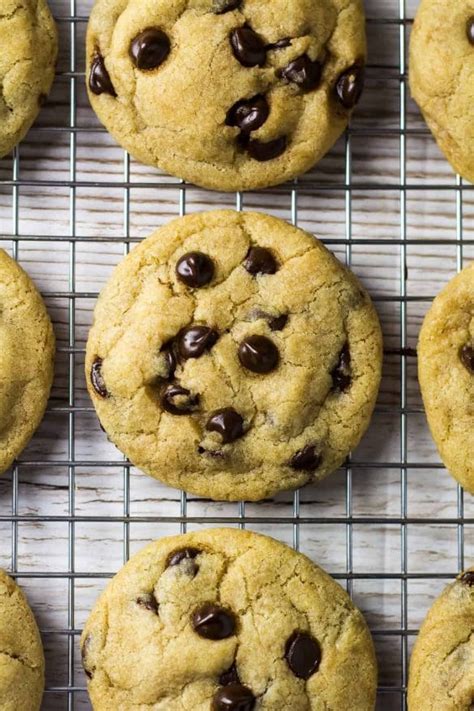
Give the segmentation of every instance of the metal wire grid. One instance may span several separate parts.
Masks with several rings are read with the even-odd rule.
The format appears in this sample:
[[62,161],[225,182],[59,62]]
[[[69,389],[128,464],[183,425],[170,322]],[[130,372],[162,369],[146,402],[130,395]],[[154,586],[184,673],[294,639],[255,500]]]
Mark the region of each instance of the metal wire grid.
[[[305,525],[338,524],[345,527],[346,572],[336,575],[352,594],[354,580],[392,579],[400,583],[400,627],[375,631],[374,635],[395,636],[401,639],[400,684],[379,687],[378,704],[379,709],[397,708],[405,709],[408,662],[408,639],[417,633],[408,624],[408,581],[415,579],[449,578],[457,572],[422,574],[408,572],[407,525],[452,524],[457,526],[457,563],[459,571],[464,568],[465,548],[464,524],[474,523],[474,519],[465,518],[463,491],[457,488],[457,517],[443,518],[435,517],[409,518],[407,507],[407,469],[437,468],[442,465],[408,462],[407,415],[421,410],[409,406],[407,395],[407,362],[413,355],[407,345],[407,308],[410,301],[430,299],[407,294],[407,191],[418,187],[406,184],[407,124],[406,45],[408,24],[405,0],[393,0],[398,6],[398,17],[368,20],[381,26],[396,25],[399,31],[399,67],[390,67],[400,79],[399,124],[398,129],[381,129],[381,133],[389,133],[399,138],[400,169],[398,185],[357,184],[357,189],[365,191],[389,189],[398,191],[400,200],[399,240],[389,240],[393,247],[399,246],[399,295],[379,299],[398,303],[400,311],[400,340],[399,344],[401,400],[399,409],[400,427],[399,462],[356,463],[349,458],[345,466],[345,511],[343,516],[321,516],[301,515],[300,492],[294,492],[290,516],[270,516],[247,515],[245,502],[239,503],[236,516],[188,516],[188,496],[181,492],[179,516],[135,516],[131,514],[130,465],[125,461],[82,461],[76,457],[76,414],[93,408],[77,406],[76,398],[76,355],[84,350],[76,344],[76,302],[82,298],[93,298],[97,295],[76,290],[76,247],[78,242],[99,239],[78,236],[76,230],[76,190],[80,187],[107,186],[107,181],[96,184],[77,180],[76,169],[77,133],[84,130],[77,125],[77,83],[83,81],[83,75],[77,63],[77,27],[88,19],[76,13],[76,0],[63,0],[70,13],[57,18],[61,32],[70,32],[70,67],[64,75],[69,82],[70,110],[68,126],[46,129],[66,133],[69,139],[70,168],[68,181],[22,179],[20,171],[20,150],[15,149],[11,179],[0,180],[0,190],[11,190],[12,198],[11,234],[0,239],[11,242],[13,257],[19,258],[19,241],[61,241],[69,246],[68,292],[49,292],[44,296],[66,298],[68,302],[68,343],[61,349],[69,360],[67,404],[52,407],[53,411],[62,414],[68,421],[67,456],[66,461],[20,460],[13,468],[11,478],[11,513],[0,515],[0,522],[11,524],[11,574],[19,579],[36,578],[59,578],[67,580],[68,592],[67,628],[50,630],[67,638],[67,685],[49,684],[45,693],[44,708],[78,708],[78,695],[84,696],[85,686],[83,676],[78,682],[77,661],[77,638],[81,631],[76,623],[75,604],[76,580],[86,578],[110,577],[113,572],[95,573],[76,569],[76,527],[77,523],[116,522],[123,526],[123,560],[128,560],[130,552],[130,525],[135,522],[152,523],[157,521],[178,526],[183,533],[189,524],[256,525],[292,525],[292,544],[297,551],[300,546],[300,526]],[[18,544],[18,525],[34,521],[39,522],[57,521],[66,523],[68,528],[67,570],[57,572],[20,570]],[[69,234],[60,236],[21,234],[19,192],[23,186],[66,187],[69,191]],[[19,512],[19,478],[21,465],[32,467],[68,467],[68,512],[64,516],[28,515]],[[118,516],[77,516],[76,511],[76,469],[82,466],[121,467],[123,480],[123,514]],[[355,516],[353,512],[353,471],[356,466],[367,469],[371,467],[392,468],[400,472],[400,516]],[[399,527],[400,533],[400,573],[356,573],[353,569],[354,549],[353,526],[375,524]],[[344,244],[347,264],[351,266],[354,241],[352,234],[352,161],[351,142],[354,131],[348,130],[345,139],[345,170],[343,186],[321,185],[309,179],[273,189],[276,195],[291,193],[291,222],[298,224],[298,196],[318,190],[343,189],[345,197],[345,234],[343,239],[326,241]],[[130,244],[138,240],[130,232],[130,189],[142,186],[130,180],[130,159],[125,153],[123,167],[123,253],[128,253]],[[471,189],[458,178],[456,182],[456,239],[457,269],[463,268],[463,245],[473,242],[463,239],[463,192]],[[179,185],[179,215],[185,215],[188,186],[183,183]],[[156,186],[160,191],[177,190],[176,182],[159,182]],[[238,211],[244,208],[245,196],[236,194],[235,204]],[[429,185],[429,189],[446,190],[453,186]],[[370,239],[372,245],[384,245],[387,241]],[[64,699],[59,707],[53,704],[52,697]]]

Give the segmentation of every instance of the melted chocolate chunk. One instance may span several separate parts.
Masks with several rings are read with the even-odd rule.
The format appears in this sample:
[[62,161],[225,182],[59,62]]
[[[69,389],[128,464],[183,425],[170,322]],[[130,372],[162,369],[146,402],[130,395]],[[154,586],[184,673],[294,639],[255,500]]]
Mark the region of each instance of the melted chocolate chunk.
[[472,46],[473,44],[474,46],[474,16],[471,16],[468,20],[466,26],[466,33],[468,40]]
[[289,318],[287,314],[283,314],[277,317],[270,318],[269,322],[269,326],[272,331],[279,331],[283,330],[287,323]]
[[243,99],[237,102],[231,107],[227,113],[226,120],[226,125],[238,127],[243,133],[249,133],[258,129],[264,124],[268,117],[270,109],[264,96],[257,95],[250,99]]
[[177,566],[184,562],[186,571],[188,573],[194,578],[199,570],[199,565],[195,562],[195,558],[202,552],[198,549],[189,547],[177,550],[169,555],[166,564],[167,567],[172,567]]
[[175,373],[177,365],[177,360],[176,355],[174,351],[174,344],[172,340],[162,346],[161,351],[165,359],[167,371],[166,379],[171,380]]
[[282,70],[281,75],[286,81],[296,84],[303,92],[308,92],[317,88],[320,83],[322,72],[322,66],[320,62],[311,60],[306,54],[304,54],[292,61]]
[[230,668],[226,671],[221,674],[219,678],[219,684],[223,686],[227,686],[233,684],[239,684],[240,680],[237,670],[235,661]]
[[223,14],[227,12],[232,11],[239,8],[242,4],[242,0],[213,0],[213,12],[216,14]]
[[132,41],[130,47],[130,55],[134,64],[138,69],[146,71],[158,68],[166,59],[169,54],[171,45],[168,36],[161,30],[157,28],[148,28],[136,36]]
[[257,246],[254,246],[249,249],[244,262],[244,267],[251,275],[264,274],[273,274],[277,271],[278,267],[277,263],[271,251],[265,248]]
[[346,342],[340,352],[338,362],[332,371],[331,374],[334,389],[344,392],[350,387],[352,381],[351,372],[351,357],[348,343]]
[[164,410],[174,415],[186,415],[196,410],[199,405],[199,395],[192,394],[188,389],[184,388],[177,384],[171,384],[165,387],[161,396],[161,404]]
[[287,139],[285,135],[268,142],[263,142],[257,139],[250,140],[245,147],[251,157],[260,162],[265,162],[276,158],[282,154],[285,150],[287,145]]
[[235,632],[236,626],[236,621],[232,612],[212,603],[206,603],[194,611],[191,619],[193,627],[197,634],[201,637],[215,641],[225,639],[232,636]]
[[212,348],[219,338],[219,334],[213,329],[207,326],[198,326],[190,326],[183,329],[178,333],[177,340],[177,346],[180,357],[184,359],[197,358],[201,357],[204,353]]
[[459,354],[460,359],[465,368],[472,373],[474,373],[474,347],[467,344],[461,348]]
[[461,576],[460,581],[464,584],[470,587],[474,587],[474,571],[467,571]]
[[145,609],[146,610],[153,612],[158,615],[158,610],[159,606],[157,601],[154,595],[150,593],[144,593],[137,597],[136,604]]
[[358,102],[361,96],[364,86],[365,70],[363,65],[359,64],[355,64],[343,72],[340,76],[336,84],[336,94],[341,104],[348,110],[352,109]]
[[90,648],[91,642],[91,637],[89,634],[84,640],[81,649],[81,656],[83,668],[86,675],[89,679],[92,679],[95,669],[95,667],[90,666],[88,662],[88,656]]
[[91,367],[90,377],[93,388],[100,397],[105,398],[109,397],[109,393],[108,393],[102,373],[102,367],[103,361],[100,357],[96,357]]
[[311,471],[317,469],[321,462],[321,457],[316,450],[316,446],[308,445],[295,453],[290,461],[290,466],[296,470]]
[[247,687],[237,683],[221,688],[215,694],[212,703],[212,711],[252,711],[255,707],[256,700],[251,690]]
[[189,252],[181,257],[178,261],[176,267],[176,273],[179,280],[191,288],[200,288],[210,283],[214,275],[214,264],[208,255],[201,252]]
[[299,678],[307,680],[318,670],[321,659],[321,652],[319,644],[313,637],[306,633],[299,632],[295,632],[288,640],[286,644],[285,655],[288,665],[295,675]]
[[286,37],[288,38],[283,38],[279,40],[276,42],[267,44],[266,47],[267,50],[276,50],[286,48],[290,46],[291,46],[291,38]]
[[230,34],[230,42],[234,56],[244,67],[264,66],[266,59],[266,47],[259,35],[246,25],[232,30]]
[[97,51],[92,60],[89,77],[89,87],[92,93],[96,95],[100,95],[104,93],[111,95],[113,97],[117,96],[108,72],[105,66],[104,59]]
[[262,374],[269,373],[277,367],[279,362],[279,352],[273,341],[264,336],[257,335],[253,335],[244,339],[241,343],[238,350],[238,356],[241,364],[247,369],[255,373]]
[[206,424],[206,430],[216,432],[221,435],[223,444],[227,444],[232,442],[243,436],[244,432],[243,424],[244,424],[242,416],[232,408],[223,408],[212,413]]

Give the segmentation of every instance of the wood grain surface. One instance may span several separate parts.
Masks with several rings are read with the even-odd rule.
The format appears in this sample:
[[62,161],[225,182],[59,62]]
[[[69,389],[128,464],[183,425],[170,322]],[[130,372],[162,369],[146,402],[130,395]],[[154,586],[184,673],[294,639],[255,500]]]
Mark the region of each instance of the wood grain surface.
[[154,538],[204,526],[240,525],[269,534],[299,548],[340,580],[365,614],[373,632],[380,666],[379,711],[403,710],[407,663],[414,637],[429,605],[451,577],[474,560],[474,507],[470,496],[463,497],[441,464],[425,423],[417,381],[415,349],[420,325],[431,299],[473,254],[474,187],[460,183],[441,154],[408,94],[405,59],[416,0],[366,0],[370,56],[366,90],[349,132],[311,173],[297,183],[241,197],[242,209],[258,209],[291,220],[323,239],[343,261],[348,261],[373,295],[382,321],[386,348],[383,383],[372,427],[347,466],[320,485],[258,504],[223,504],[185,496],[127,467],[100,429],[86,392],[83,374],[84,349],[96,296],[129,246],[178,214],[240,204],[236,195],[210,193],[130,161],[99,124],[88,103],[83,78],[85,26],[93,0],[52,0],[51,5],[58,22],[61,48],[56,81],[50,99],[33,128],[14,156],[0,160],[0,246],[15,254],[40,287],[54,321],[58,342],[57,371],[48,415],[14,471],[0,479],[0,565],[15,574],[28,595],[42,631],[47,660],[47,687],[43,709],[89,709],[77,638],[95,598],[128,556]]

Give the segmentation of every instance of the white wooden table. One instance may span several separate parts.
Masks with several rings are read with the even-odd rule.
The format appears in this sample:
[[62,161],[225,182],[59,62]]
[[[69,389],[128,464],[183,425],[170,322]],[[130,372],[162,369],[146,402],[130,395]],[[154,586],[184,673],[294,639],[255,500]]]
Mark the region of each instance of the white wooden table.
[[[51,401],[43,424],[13,471],[0,480],[0,565],[14,573],[28,594],[41,628],[47,657],[47,687],[43,709],[90,709],[78,646],[79,633],[95,598],[128,556],[154,538],[204,526],[240,525],[269,534],[299,548],[340,580],[366,615],[374,635],[380,667],[379,710],[403,709],[408,660],[415,633],[430,603],[452,576],[473,561],[474,506],[468,494],[464,497],[442,467],[426,426],[417,383],[415,348],[421,322],[432,297],[474,253],[473,234],[474,194],[472,185],[462,186],[437,148],[408,92],[404,59],[417,0],[366,0],[370,54],[366,91],[350,130],[313,172],[296,184],[239,197],[200,190],[131,161],[101,127],[87,102],[83,79],[85,23],[93,0],[51,0],[59,26],[61,47],[57,79],[49,102],[14,158],[0,160],[0,245],[14,253],[40,286],[53,318],[58,341],[57,370]],[[225,206],[261,210],[295,222],[318,235],[343,260],[347,260],[374,297],[383,325],[386,352],[381,393],[370,430],[348,465],[320,485],[258,504],[223,504],[188,497],[145,476],[126,465],[100,429],[86,392],[83,373],[84,348],[96,296],[129,246],[178,214]]]

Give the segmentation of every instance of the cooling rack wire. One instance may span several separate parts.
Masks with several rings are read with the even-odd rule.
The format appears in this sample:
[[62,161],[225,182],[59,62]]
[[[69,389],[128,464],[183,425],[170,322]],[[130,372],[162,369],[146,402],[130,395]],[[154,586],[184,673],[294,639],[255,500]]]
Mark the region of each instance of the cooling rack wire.
[[[162,535],[218,525],[244,527],[271,534],[309,555],[344,585],[368,619],[376,645],[380,669],[378,710],[405,709],[409,652],[426,609],[448,580],[473,561],[472,503],[445,473],[427,431],[416,380],[416,337],[431,298],[474,254],[470,226],[474,217],[473,187],[451,173],[409,96],[407,81],[407,47],[417,0],[366,0],[370,56],[365,96],[349,130],[316,169],[296,182],[258,193],[226,195],[201,190],[131,161],[100,126],[88,105],[84,87],[84,34],[92,0],[53,0],[51,5],[59,26],[61,48],[56,82],[50,100],[27,138],[10,158],[0,162],[0,242],[38,282],[55,324],[58,341],[57,376],[44,424],[11,472],[0,480],[0,562],[25,588],[40,624],[47,658],[47,682],[43,709],[90,709],[78,650],[80,630],[98,593],[126,559],[147,542]],[[258,504],[222,504],[187,496],[139,474],[103,436],[86,393],[83,375],[84,348],[95,300],[113,267],[134,244],[173,216],[223,206],[267,211],[315,233],[364,280],[379,310],[385,334],[385,373],[373,423],[362,444],[342,469],[320,485]]]

